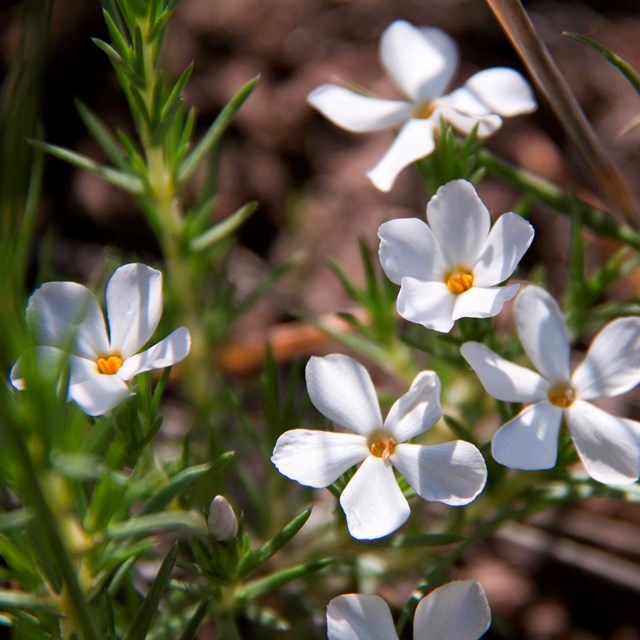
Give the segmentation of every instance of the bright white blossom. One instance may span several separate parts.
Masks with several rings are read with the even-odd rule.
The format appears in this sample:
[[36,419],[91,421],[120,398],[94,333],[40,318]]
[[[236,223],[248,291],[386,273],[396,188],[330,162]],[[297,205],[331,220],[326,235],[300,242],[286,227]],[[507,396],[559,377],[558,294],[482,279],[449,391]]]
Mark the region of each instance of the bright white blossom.
[[211,501],[207,523],[209,532],[215,539],[223,542],[227,542],[236,537],[238,530],[238,521],[232,506],[223,495],[218,495]]
[[[477,640],[487,631],[491,622],[491,612],[484,592],[480,584],[474,581],[453,581],[436,589],[418,603],[414,617],[414,640]],[[384,599],[374,595],[348,594],[331,599],[327,609],[328,640],[398,640],[389,608]]]
[[440,29],[424,27],[418,28],[401,19],[388,26],[380,38],[380,57],[382,65],[391,79],[408,100],[390,100],[366,96],[334,84],[321,85],[308,95],[309,103],[335,124],[352,132],[369,132],[399,126],[399,132],[391,147],[378,163],[366,173],[378,190],[389,191],[401,170],[416,160],[429,155],[435,148],[434,132],[441,117],[461,132],[468,135],[476,125],[479,137],[487,137],[501,126],[502,118],[532,112],[537,106],[529,85],[519,73],[512,69],[501,67],[491,68],[475,74],[461,88],[444,95],[458,68],[458,52],[455,42]]
[[410,444],[406,441],[429,430],[440,418],[440,382],[435,372],[425,371],[417,375],[408,392],[395,402],[383,423],[374,387],[366,369],[349,357],[333,353],[327,357],[312,357],[306,366],[306,379],[309,396],[317,409],[336,424],[345,427],[350,433],[297,429],[285,432],[277,441],[271,460],[282,474],[306,486],[321,488],[329,486],[352,466],[362,463],[341,494],[340,503],[345,513],[349,531],[356,539],[376,539],[387,535],[399,528],[409,517],[410,507],[395,478],[393,466],[401,473],[419,496],[426,500],[441,502],[448,505],[463,505],[472,501],[483,489],[486,479],[486,467],[482,456],[476,447],[467,442],[457,441],[429,446]]
[[410,321],[441,332],[449,332],[457,319],[464,317],[484,318],[498,315],[506,301],[515,297],[519,284],[496,287],[512,274],[532,241],[534,233],[533,227],[523,218],[511,212],[501,215],[490,230],[491,218],[488,210],[478,196],[472,184],[464,180],[455,180],[442,186],[427,205],[427,224],[417,218],[396,219],[383,223],[378,230],[380,241],[379,255],[382,266],[389,279],[401,286],[396,306],[400,315]]
[[[72,282],[47,282],[33,293],[29,301],[26,314],[28,325],[41,346],[35,347],[35,361],[41,366],[54,371],[68,354],[70,373],[68,397],[75,402],[88,414],[94,416],[104,414],[133,394],[127,382],[142,372],[170,366],[180,361],[188,355],[190,348],[190,336],[186,327],[180,327],[158,343],[143,352],[137,353],[154,334],[162,313],[162,273],[143,264],[123,265],[114,272],[106,287],[106,303],[108,326],[95,296],[85,286]],[[12,384],[19,389],[24,389],[23,368],[24,354],[14,366],[10,375]]]
[[493,457],[500,463],[511,468],[527,470],[551,468],[556,464],[559,428],[564,417],[579,455],[590,476],[598,481],[611,484],[627,484],[635,482],[640,474],[640,423],[612,415],[587,401],[622,394],[640,383],[640,317],[622,317],[607,324],[594,339],[582,363],[570,374],[570,348],[565,320],[556,301],[543,289],[530,285],[519,294],[515,303],[515,321],[522,346],[539,373],[507,361],[480,343],[468,342],[462,346],[461,353],[474,370],[488,393],[501,401],[529,404],[518,415],[496,432],[492,444]]

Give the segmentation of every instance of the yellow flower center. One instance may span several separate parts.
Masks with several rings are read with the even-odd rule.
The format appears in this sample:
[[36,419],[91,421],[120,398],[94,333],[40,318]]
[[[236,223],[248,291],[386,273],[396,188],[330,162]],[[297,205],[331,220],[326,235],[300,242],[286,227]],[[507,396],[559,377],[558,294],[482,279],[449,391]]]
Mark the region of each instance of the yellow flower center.
[[376,432],[369,437],[368,441],[370,453],[376,457],[386,460],[394,453],[396,446],[395,440],[387,435],[379,432]]
[[99,373],[107,375],[113,375],[119,370],[123,363],[123,359],[118,355],[111,355],[99,357],[97,361],[97,365]]
[[412,114],[414,118],[423,119],[428,119],[434,112],[436,108],[436,103],[427,101],[418,105],[413,109]]
[[473,274],[465,269],[456,268],[445,277],[446,285],[450,292],[456,295],[462,294],[472,287],[474,279]]
[[558,383],[549,389],[548,394],[548,399],[551,404],[555,406],[563,409],[571,406],[576,398],[575,390],[569,385],[565,383]]

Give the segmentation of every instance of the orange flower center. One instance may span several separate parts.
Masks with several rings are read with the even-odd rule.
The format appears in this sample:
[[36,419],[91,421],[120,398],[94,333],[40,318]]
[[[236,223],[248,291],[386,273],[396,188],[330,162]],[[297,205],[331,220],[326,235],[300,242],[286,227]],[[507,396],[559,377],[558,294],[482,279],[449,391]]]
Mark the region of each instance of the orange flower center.
[[99,357],[97,361],[97,365],[99,373],[107,375],[113,375],[119,370],[123,363],[123,359],[118,355],[111,355]]
[[461,269],[457,268],[448,274],[445,281],[448,289],[453,294],[458,295],[463,293],[470,289],[473,285],[474,278],[472,273],[471,273],[465,269]]
[[575,390],[569,385],[565,383],[558,383],[549,389],[548,394],[548,398],[550,403],[555,406],[563,409],[571,406],[576,398]]
[[424,119],[428,119],[434,112],[436,108],[436,103],[427,101],[420,104],[416,106],[412,112],[413,118]]
[[369,437],[368,441],[370,453],[376,457],[386,460],[394,453],[396,446],[395,440],[387,435],[377,432]]

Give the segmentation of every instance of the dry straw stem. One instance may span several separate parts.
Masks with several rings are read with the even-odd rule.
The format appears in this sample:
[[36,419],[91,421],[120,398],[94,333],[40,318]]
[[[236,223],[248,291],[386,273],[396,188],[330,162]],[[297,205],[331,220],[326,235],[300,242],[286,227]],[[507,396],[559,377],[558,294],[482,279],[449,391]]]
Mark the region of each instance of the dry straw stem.
[[636,229],[640,228],[640,216],[635,202],[612,160],[602,146],[546,47],[539,37],[519,0],[485,0],[488,4],[523,61],[539,89],[545,96],[555,112],[560,122],[580,154],[599,187],[602,195],[616,214],[621,214],[628,223]]

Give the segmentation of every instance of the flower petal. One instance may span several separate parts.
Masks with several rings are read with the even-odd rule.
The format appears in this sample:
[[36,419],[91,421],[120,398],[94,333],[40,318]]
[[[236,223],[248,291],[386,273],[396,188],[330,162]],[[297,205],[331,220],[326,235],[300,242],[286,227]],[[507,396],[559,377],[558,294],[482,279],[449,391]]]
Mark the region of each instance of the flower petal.
[[451,125],[457,130],[463,134],[468,135],[475,129],[479,138],[485,138],[491,135],[501,127],[502,123],[502,119],[495,114],[481,115],[468,114],[449,105],[440,105],[439,114]]
[[116,374],[123,380],[129,380],[140,373],[171,366],[183,360],[189,353],[191,345],[191,338],[188,330],[184,327],[179,327],[168,336],[155,345],[141,353],[132,356],[125,361]]
[[324,488],[331,484],[350,468],[365,459],[369,454],[366,439],[361,435],[302,429],[295,429],[286,432],[278,438],[272,455],[271,460],[281,474],[306,486],[317,488]]
[[436,28],[418,28],[403,20],[398,20],[389,25],[382,34],[380,42],[380,55],[381,61],[388,74],[404,94],[416,102],[431,100],[442,95],[456,71],[458,62],[457,46],[446,33]]
[[487,288],[475,286],[456,297],[452,316],[454,321],[462,317],[485,318],[496,316],[501,312],[504,304],[515,296],[519,288],[519,283],[502,287],[493,287]]
[[40,377],[45,378],[49,378],[59,373],[59,369],[65,357],[65,352],[56,347],[46,346],[38,346],[32,348],[21,354],[10,370],[9,377],[12,386],[18,390],[22,391],[26,389],[26,382],[25,377],[31,369],[37,369]]
[[440,187],[435,196],[431,198],[427,206],[427,217],[429,225],[450,267],[466,267],[470,272],[476,263],[480,252],[484,245],[489,233],[490,223],[490,213],[478,196],[472,184],[465,180],[454,180]]
[[465,82],[465,87],[471,91],[495,113],[507,117],[533,112],[537,106],[531,87],[521,74],[513,69],[502,67],[497,67],[484,70],[475,74]]
[[407,320],[421,324],[426,327],[441,332],[449,332],[455,323],[452,318],[455,301],[455,297],[443,282],[425,282],[409,277],[403,278],[397,301],[397,312]]
[[357,539],[375,539],[383,537],[398,529],[410,516],[410,508],[396,481],[391,464],[381,458],[369,455],[341,494],[340,503],[345,513],[350,534]]
[[397,636],[389,607],[383,599],[375,595],[347,594],[332,599],[329,603],[327,609],[327,622],[328,640],[397,640]]
[[162,311],[162,273],[143,264],[135,263],[122,266],[114,272],[106,287],[106,304],[109,325],[111,352],[119,353],[125,360],[137,352],[152,336],[159,322]]
[[583,361],[574,372],[571,382],[580,398],[585,399],[618,395],[627,391],[636,386],[640,381],[640,317],[623,317],[608,323],[595,337]]
[[640,423],[614,416],[587,402],[577,400],[565,413],[566,419],[579,455],[589,475],[597,481],[614,485],[621,485],[634,483],[640,475]]
[[422,371],[415,377],[408,392],[396,401],[391,408],[384,424],[384,430],[392,436],[396,443],[404,442],[426,431],[435,425],[441,415],[440,395],[441,391],[440,381],[436,373],[432,371]]
[[384,192],[390,191],[398,174],[407,166],[416,160],[428,156],[435,147],[433,132],[433,118],[423,119],[413,119],[407,121],[402,128],[389,149],[374,167],[368,170],[366,174],[376,188]]
[[409,276],[424,281],[443,281],[446,264],[435,239],[427,224],[417,218],[404,218],[391,220],[382,224],[377,231],[380,239],[379,256],[381,264],[388,278],[396,284],[400,284],[403,277]]
[[399,444],[391,458],[393,464],[418,494],[425,500],[441,502],[452,506],[468,504],[481,492],[485,485],[487,474],[486,465],[481,453],[475,446],[467,442],[459,440],[430,446],[407,444]]
[[453,581],[436,589],[418,603],[414,618],[414,640],[476,640],[484,634],[491,624],[491,612],[484,592],[480,584],[475,581]]
[[516,299],[514,306],[515,319],[520,340],[526,353],[538,371],[552,384],[559,382],[569,383],[570,372],[569,365],[570,351],[568,335],[565,320],[557,303],[551,295],[539,286],[529,285],[520,292]]
[[410,118],[413,106],[406,101],[380,99],[366,96],[334,84],[324,84],[313,90],[307,97],[307,101],[324,116],[336,125],[344,129],[357,133],[375,131],[399,125]]
[[545,398],[550,384],[536,372],[503,359],[483,344],[476,342],[466,342],[460,348],[461,354],[475,372],[487,393],[497,399],[508,402],[518,402],[523,403],[536,402]]
[[129,397],[134,395],[125,382],[116,375],[106,375],[95,372],[91,375],[88,375],[83,381],[76,384],[71,384],[68,392],[69,398],[76,402],[83,411],[91,416],[97,416],[108,412]]
[[496,461],[510,468],[526,470],[548,469],[554,466],[557,458],[558,436],[562,418],[563,410],[552,405],[547,400],[543,400],[526,408],[495,433],[492,442],[492,455]]
[[108,352],[109,344],[103,314],[94,296],[85,286],[72,282],[48,282],[39,287],[30,298],[26,313],[27,322],[31,330],[35,332],[38,339],[44,345],[70,349],[73,353],[95,360],[98,356]]
[[491,230],[474,269],[474,286],[489,287],[501,283],[512,275],[521,259],[533,240],[534,230],[529,222],[517,214],[510,212],[500,216]]
[[335,423],[344,427],[355,433],[366,436],[382,427],[382,418],[374,386],[366,369],[354,360],[341,354],[332,354],[324,357],[311,357],[306,367],[306,381],[308,393],[314,406],[324,415]]

